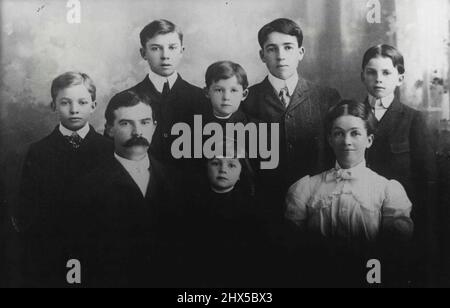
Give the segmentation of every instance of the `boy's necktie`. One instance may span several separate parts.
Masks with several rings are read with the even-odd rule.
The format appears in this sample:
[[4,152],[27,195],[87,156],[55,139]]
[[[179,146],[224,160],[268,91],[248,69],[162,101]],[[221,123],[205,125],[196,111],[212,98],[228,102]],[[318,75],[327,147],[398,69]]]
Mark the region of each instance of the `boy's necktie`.
[[166,82],[164,84],[162,94],[163,97],[167,97],[170,91],[169,83],[167,79]]
[[75,132],[70,136],[66,136],[66,138],[71,146],[75,149],[78,149],[80,146],[83,139]]
[[280,90],[279,96],[280,100],[286,108],[288,107],[290,100],[289,93],[289,91],[286,85],[285,87]]

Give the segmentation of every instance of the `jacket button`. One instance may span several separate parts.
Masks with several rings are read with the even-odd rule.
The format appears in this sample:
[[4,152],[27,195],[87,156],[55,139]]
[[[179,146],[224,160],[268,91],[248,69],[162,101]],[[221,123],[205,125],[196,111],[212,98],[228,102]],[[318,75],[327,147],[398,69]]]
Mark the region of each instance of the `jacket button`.
[[164,138],[168,138],[169,134],[168,136],[168,133],[164,133],[163,136]]

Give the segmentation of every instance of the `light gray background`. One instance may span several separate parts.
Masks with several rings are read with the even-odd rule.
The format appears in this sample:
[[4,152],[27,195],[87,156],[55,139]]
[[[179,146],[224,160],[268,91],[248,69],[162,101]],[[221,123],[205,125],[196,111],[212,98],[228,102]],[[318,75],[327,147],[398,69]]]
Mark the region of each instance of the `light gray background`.
[[[411,5],[406,7],[402,1],[402,12],[409,11],[408,23],[400,27],[397,23],[399,0],[381,0],[381,24],[371,24],[367,22],[368,0],[130,0],[81,0],[81,24],[69,24],[66,19],[68,9],[66,0],[0,0],[1,19],[0,112],[0,160],[4,153],[15,146],[40,139],[50,132],[57,123],[57,118],[49,109],[51,80],[67,70],[78,70],[88,73],[97,85],[99,108],[92,121],[95,128],[102,132],[104,124],[104,109],[112,95],[142,80],[149,68],[139,55],[139,33],[146,24],[155,19],[165,18],[172,21],[181,27],[185,35],[185,53],[179,71],[186,80],[200,87],[204,86],[204,73],[208,65],[218,60],[230,60],[238,62],[246,69],[251,84],[261,81],[267,72],[258,55],[257,31],[265,24],[276,18],[287,17],[297,21],[304,30],[306,55],[299,69],[300,73],[311,80],[336,88],[346,98],[362,99],[366,95],[359,76],[362,55],[367,48],[378,43],[397,44],[398,34],[406,30],[414,32],[421,26],[415,20],[415,14],[419,10],[418,1],[408,1]],[[419,105],[420,96],[412,105]],[[416,81],[411,79],[405,89]],[[447,5],[448,0],[436,0]],[[404,52],[407,64],[409,52]]]

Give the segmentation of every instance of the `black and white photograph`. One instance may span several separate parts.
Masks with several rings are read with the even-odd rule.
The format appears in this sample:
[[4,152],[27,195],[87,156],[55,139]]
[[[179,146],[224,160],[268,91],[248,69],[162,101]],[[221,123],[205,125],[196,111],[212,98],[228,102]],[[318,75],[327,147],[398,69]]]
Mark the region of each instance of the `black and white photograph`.
[[277,303],[276,289],[313,288],[450,288],[450,0],[0,0],[0,288],[163,288],[175,291],[170,303]]

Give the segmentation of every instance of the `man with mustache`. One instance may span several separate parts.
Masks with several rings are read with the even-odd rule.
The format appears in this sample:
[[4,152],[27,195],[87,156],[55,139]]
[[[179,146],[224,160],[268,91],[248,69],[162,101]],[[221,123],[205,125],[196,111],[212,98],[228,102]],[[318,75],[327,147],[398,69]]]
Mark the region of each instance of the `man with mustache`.
[[156,120],[149,100],[131,91],[125,91],[114,96],[107,107],[105,114],[109,135],[114,141],[115,150],[113,155],[98,169],[87,177],[83,184],[85,193],[78,213],[72,213],[80,218],[75,221],[81,222],[74,229],[82,236],[74,247],[74,258],[81,258],[84,280],[88,286],[105,287],[156,286],[169,286],[173,281],[166,265],[170,265],[170,269],[176,268],[176,261],[171,261],[171,256],[177,256],[171,249],[175,247],[172,234],[175,229],[172,224],[177,221],[178,213],[175,206],[174,196],[180,196],[175,191],[176,185],[172,180],[171,171],[147,153],[156,127]]

